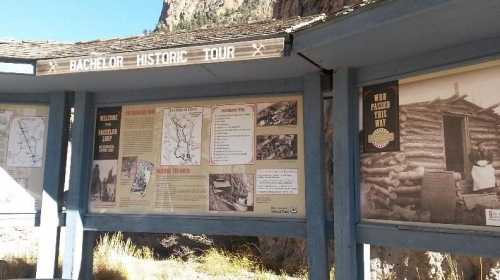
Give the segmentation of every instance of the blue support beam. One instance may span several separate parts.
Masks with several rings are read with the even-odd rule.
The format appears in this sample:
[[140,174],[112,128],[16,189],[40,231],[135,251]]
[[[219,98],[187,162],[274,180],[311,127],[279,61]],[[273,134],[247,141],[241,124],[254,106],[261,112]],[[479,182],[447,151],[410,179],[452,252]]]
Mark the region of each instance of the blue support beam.
[[89,214],[85,216],[84,228],[88,231],[124,231],[128,232],[173,233],[184,233],[218,235],[265,236],[282,236],[304,238],[306,237],[305,225],[306,223],[305,219],[288,219],[266,218],[242,217],[189,216],[161,215],[140,215],[122,214],[118,215],[102,214]]
[[94,279],[93,274],[93,255],[97,236],[97,232],[89,231],[83,231],[82,251],[81,268],[78,279],[83,279],[85,280],[90,279]]
[[88,252],[89,238],[86,238],[83,226],[83,217],[87,210],[87,206],[89,171],[89,164],[92,158],[91,153],[93,140],[92,136],[94,113],[94,94],[82,92],[75,93],[74,108],[74,122],[72,130],[72,154],[71,163],[70,186],[67,199],[66,230],[66,237],[63,268],[63,279],[90,279],[91,273],[89,265],[92,254]]
[[447,252],[454,254],[489,257],[496,258],[500,257],[500,231],[494,228],[480,229],[476,226],[452,225],[442,225],[419,223],[389,222],[363,222],[357,226],[358,238],[359,242],[368,243],[383,246],[405,248],[427,251],[427,250]]
[[9,93],[0,93],[0,102],[5,103],[23,103],[38,104],[36,103],[43,104],[49,104],[51,100],[50,94],[34,93],[15,94]]
[[286,94],[303,92],[303,79],[299,78],[289,78],[291,79],[253,81],[239,82],[199,86],[180,87],[168,88],[157,88],[142,90],[140,93],[132,91],[109,92],[96,94],[95,99],[95,103],[99,105],[108,104],[121,104],[143,102],[192,98],[223,97],[246,96],[254,95],[279,94]]
[[363,261],[362,245],[358,244],[356,238],[356,225],[359,220],[358,199],[356,195],[358,189],[359,175],[359,166],[358,111],[358,95],[354,87],[354,70],[347,68],[341,68],[336,71],[334,75],[334,152],[333,158],[334,164],[334,213],[335,217],[334,222],[335,252],[336,267],[335,271],[336,275],[336,279],[363,279],[363,274],[360,270],[363,266],[362,259]]
[[460,67],[495,60],[500,58],[500,36],[497,36],[453,46],[405,58],[359,68],[357,72],[357,82],[359,86],[381,83],[405,78],[437,71]]
[[323,99],[321,85],[321,73],[312,73],[305,76],[304,81],[304,125],[306,129],[305,136],[305,151],[306,183],[307,239],[309,266],[309,275],[310,279],[320,280],[329,279],[328,262],[328,242],[326,224],[326,203],[325,199],[326,195],[324,169],[324,155],[325,149],[323,131]]
[[45,161],[40,228],[40,235],[36,275],[37,278],[53,278],[57,267],[59,249],[60,221],[62,192],[64,187],[67,145],[68,141],[68,130],[70,109],[68,99],[68,94],[62,93],[52,93],[49,97],[49,118],[48,123],[46,155]]

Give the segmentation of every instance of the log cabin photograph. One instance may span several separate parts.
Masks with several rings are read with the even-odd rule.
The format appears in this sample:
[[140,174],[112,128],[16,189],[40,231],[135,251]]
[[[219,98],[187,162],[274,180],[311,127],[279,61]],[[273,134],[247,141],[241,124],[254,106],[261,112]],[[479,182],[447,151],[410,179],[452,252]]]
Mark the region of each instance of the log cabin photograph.
[[489,209],[500,209],[500,95],[497,91],[500,87],[500,66],[490,66],[478,69],[465,69],[451,73],[441,73],[433,76],[403,80],[399,84],[399,106],[400,152],[365,153],[361,155],[361,194],[362,214],[365,219],[371,219],[485,226],[489,224],[486,215]]

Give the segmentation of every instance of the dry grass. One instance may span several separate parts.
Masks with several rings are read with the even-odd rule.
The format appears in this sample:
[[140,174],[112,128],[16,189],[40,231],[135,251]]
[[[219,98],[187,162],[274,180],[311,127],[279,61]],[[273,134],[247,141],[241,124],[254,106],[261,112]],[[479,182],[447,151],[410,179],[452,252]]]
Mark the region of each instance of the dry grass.
[[198,259],[200,264],[198,268],[209,275],[216,276],[235,275],[244,271],[252,271],[257,265],[251,260],[245,256],[240,256],[230,255],[218,250],[214,249],[210,249],[207,253]]
[[0,262],[0,279],[9,279],[26,278],[30,278],[35,276],[36,268],[36,259],[32,257],[16,257],[14,258],[7,258]]
[[138,261],[152,261],[154,260],[152,251],[148,248],[144,247],[138,247],[132,243],[131,239],[124,240],[123,233],[118,233],[113,235],[106,234],[98,240],[98,243],[94,252],[94,272],[96,276],[96,279],[128,279],[131,275],[131,264],[134,264]]
[[285,274],[284,272],[278,275],[263,268],[259,261],[250,259],[247,255],[239,255],[231,254],[215,249],[211,249],[204,255],[196,260],[199,264],[197,267],[197,271],[201,272],[209,276],[215,277],[217,279],[247,279],[268,280],[307,279],[306,272],[301,273],[301,275],[290,276]]
[[460,271],[459,266],[457,262],[450,254],[446,254],[445,256],[445,260],[448,270],[447,280],[465,280],[462,271]]
[[[118,233],[111,235],[105,235],[99,239],[94,254],[94,271],[95,279],[113,280],[140,279],[153,280],[157,279],[194,280],[223,280],[227,279],[236,280],[254,279],[259,280],[306,280],[308,275],[305,271],[299,275],[291,276],[281,273],[276,273],[266,270],[259,259],[255,259],[250,253],[232,254],[215,249],[208,250],[204,255],[186,260],[174,258],[163,260],[156,258],[151,248],[135,246],[130,239],[125,240],[123,234]],[[36,262],[35,254],[26,254],[22,251],[12,256],[2,256],[4,261],[0,261],[0,279],[31,278],[35,276]],[[444,272],[434,279],[449,280],[465,280],[460,266],[452,255],[444,254],[440,266]],[[500,280],[500,264],[497,264],[493,271],[484,279],[493,280]],[[397,279],[390,272],[381,277],[376,277],[372,279],[382,280]],[[427,272],[420,272],[419,278],[424,279]],[[333,274],[334,270],[332,267],[331,279],[335,279]]]
[[125,240],[121,232],[113,235],[105,235],[98,241],[94,255],[94,271],[95,279],[100,280],[105,280],[112,279],[117,280],[134,279],[166,279],[186,280],[199,279],[219,280],[228,279],[241,280],[245,279],[268,280],[299,280],[306,279],[305,275],[301,275],[293,277],[284,274],[278,275],[268,271],[264,270],[258,262],[242,255],[231,255],[215,249],[211,249],[207,253],[200,257],[193,257],[187,260],[173,258],[165,260],[159,260],[154,257],[152,250],[146,247],[138,247],[133,244],[130,239]]

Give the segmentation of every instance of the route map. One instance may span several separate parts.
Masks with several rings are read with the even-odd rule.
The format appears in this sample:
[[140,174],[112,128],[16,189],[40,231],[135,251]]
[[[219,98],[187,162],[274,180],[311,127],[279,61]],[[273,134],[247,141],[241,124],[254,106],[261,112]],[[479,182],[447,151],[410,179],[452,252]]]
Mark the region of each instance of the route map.
[[163,129],[163,143],[162,150],[161,165],[199,165],[201,161],[201,137],[203,117],[203,108],[199,107],[191,107],[187,108],[172,108],[165,110],[164,114]]
[[44,143],[45,130],[46,126],[45,121],[46,118],[40,117],[17,117],[13,119],[10,130],[7,157],[7,166],[12,167],[42,167],[43,163]]

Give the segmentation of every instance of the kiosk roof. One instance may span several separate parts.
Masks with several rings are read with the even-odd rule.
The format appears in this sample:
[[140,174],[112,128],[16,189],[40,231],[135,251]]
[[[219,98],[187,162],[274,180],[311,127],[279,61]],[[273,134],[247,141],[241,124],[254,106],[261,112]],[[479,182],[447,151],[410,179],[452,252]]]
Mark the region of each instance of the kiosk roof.
[[245,24],[226,26],[221,26],[213,28],[204,28],[190,31],[168,32],[160,31],[138,36],[105,40],[97,40],[84,42],[70,43],[44,42],[24,41],[0,41],[0,57],[16,59],[25,59],[32,60],[95,55],[140,51],[209,44],[267,38],[281,37],[288,33],[298,31],[323,21],[327,18],[324,14],[305,17],[296,17],[284,20],[270,20]]

